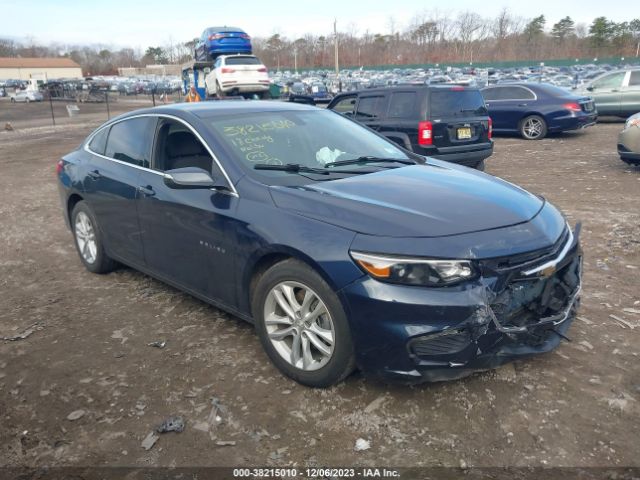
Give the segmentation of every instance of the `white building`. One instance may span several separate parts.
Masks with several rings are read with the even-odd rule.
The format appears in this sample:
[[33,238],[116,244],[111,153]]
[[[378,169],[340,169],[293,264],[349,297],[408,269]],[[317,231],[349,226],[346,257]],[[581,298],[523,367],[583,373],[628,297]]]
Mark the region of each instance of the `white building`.
[[0,57],[0,80],[13,79],[18,79],[27,81],[33,79],[43,81],[59,78],[82,78],[82,69],[77,63],[69,58],[26,58]]

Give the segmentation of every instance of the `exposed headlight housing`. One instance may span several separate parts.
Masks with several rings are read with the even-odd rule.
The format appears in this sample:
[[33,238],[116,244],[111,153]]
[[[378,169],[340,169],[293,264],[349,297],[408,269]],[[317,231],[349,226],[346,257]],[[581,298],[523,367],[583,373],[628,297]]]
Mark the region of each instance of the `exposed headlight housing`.
[[350,253],[355,262],[367,273],[376,279],[392,283],[428,286],[447,286],[456,284],[477,277],[477,271],[469,260],[410,258],[351,251]]

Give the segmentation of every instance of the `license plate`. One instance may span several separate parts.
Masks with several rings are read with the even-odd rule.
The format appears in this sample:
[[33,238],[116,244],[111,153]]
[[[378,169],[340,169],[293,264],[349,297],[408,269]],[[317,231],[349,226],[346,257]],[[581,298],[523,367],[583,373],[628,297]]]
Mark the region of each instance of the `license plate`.
[[457,138],[460,139],[467,139],[471,138],[471,128],[466,127],[464,128],[458,128],[457,131]]

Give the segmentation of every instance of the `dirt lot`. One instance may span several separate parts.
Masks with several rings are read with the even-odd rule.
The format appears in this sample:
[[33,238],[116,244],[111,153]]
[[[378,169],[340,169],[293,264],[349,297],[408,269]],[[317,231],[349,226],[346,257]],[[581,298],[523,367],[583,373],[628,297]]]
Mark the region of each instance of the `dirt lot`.
[[[54,162],[85,138],[91,124],[0,132],[0,166],[2,170],[0,250],[0,338],[32,333],[25,339],[0,342],[0,465],[231,466],[235,465],[544,466],[640,466],[640,170],[620,162],[615,151],[615,137],[622,125],[608,122],[585,131],[529,143],[516,138],[499,138],[487,170],[548,198],[572,219],[584,221],[585,279],[581,313],[569,332],[572,342],[562,344],[555,352],[458,381],[414,387],[389,386],[355,374],[339,386],[326,390],[311,390],[283,378],[267,360],[250,325],[126,267],[106,276],[92,275],[82,268],[62,219],[54,174]],[[163,434],[148,452],[140,446],[144,438],[168,415],[182,415],[187,421],[185,432]],[[358,437],[372,442],[369,451],[353,452]],[[166,339],[166,348],[148,347],[148,343]],[[0,120],[5,120],[8,105],[0,104]]]

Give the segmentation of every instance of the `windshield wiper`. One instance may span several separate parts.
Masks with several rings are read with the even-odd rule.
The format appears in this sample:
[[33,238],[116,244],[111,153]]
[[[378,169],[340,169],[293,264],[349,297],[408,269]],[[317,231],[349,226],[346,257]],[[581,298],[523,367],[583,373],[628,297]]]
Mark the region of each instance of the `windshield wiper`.
[[309,167],[299,164],[271,165],[273,164],[255,164],[253,169],[260,170],[266,170],[281,171],[293,173],[310,173],[323,175],[338,174],[354,174],[369,173],[365,171],[335,170],[331,170]]
[[414,165],[418,163],[408,159],[386,158],[371,156],[360,156],[359,158],[336,161],[325,164],[325,167],[329,167],[347,165],[354,165],[370,163],[384,163],[388,162],[395,163],[399,163],[407,165]]

